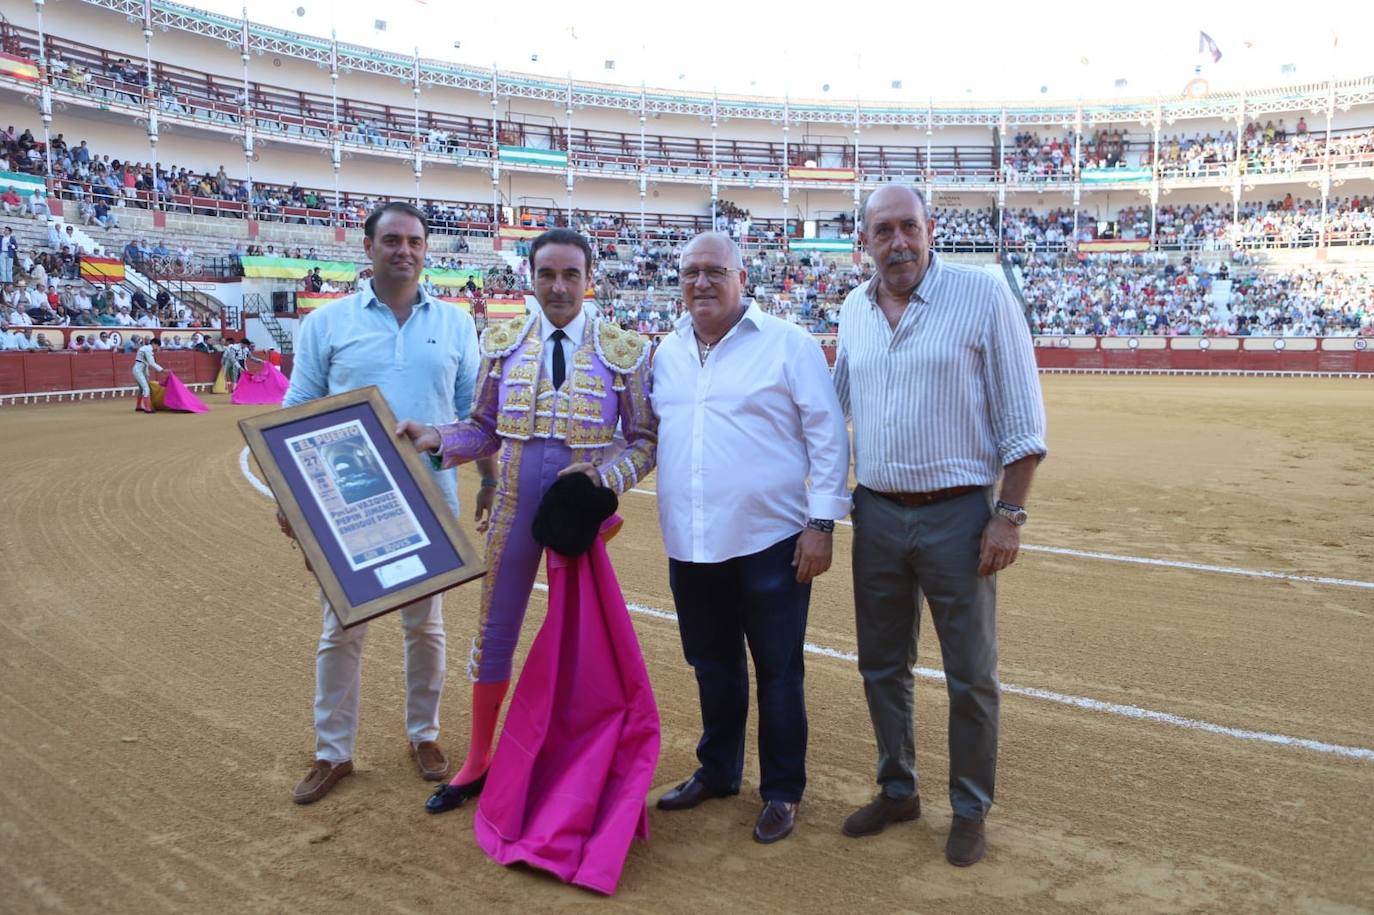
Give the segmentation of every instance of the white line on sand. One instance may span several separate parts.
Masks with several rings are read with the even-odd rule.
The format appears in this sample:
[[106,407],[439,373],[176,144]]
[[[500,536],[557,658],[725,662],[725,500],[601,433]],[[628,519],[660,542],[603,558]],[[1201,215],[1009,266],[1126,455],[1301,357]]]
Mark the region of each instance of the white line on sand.
[[[1311,583],[1333,586],[1374,590],[1374,581],[1368,581],[1329,577],[1313,576],[1244,568],[1089,551],[1058,547],[1023,544],[1021,549],[1025,551],[1069,556],[1090,559],[1240,576]],[[643,495],[656,495],[655,491],[635,487],[630,492]],[[849,520],[840,520],[840,525],[852,525]]]
[[[1000,689],[1007,694],[1046,701],[1091,711],[1185,728],[1243,740],[1273,744],[1374,762],[1374,749],[1342,745],[1272,733],[1235,728],[1126,704],[1113,703],[1040,689],[1003,683]],[[806,653],[857,664],[857,654],[814,644],[809,642],[804,645]],[[627,608],[634,613],[676,623],[676,613],[627,601]],[[240,453],[239,463],[244,476],[257,491],[270,498],[272,493],[252,472],[248,462],[248,448]],[[920,678],[943,682],[944,673],[933,668],[917,667],[912,670]],[[547,584],[535,583],[536,590],[548,592]],[[1269,572],[1265,577],[1292,577]],[[1078,555],[1076,551],[1052,551]],[[632,490],[638,492],[653,493],[645,490]]]

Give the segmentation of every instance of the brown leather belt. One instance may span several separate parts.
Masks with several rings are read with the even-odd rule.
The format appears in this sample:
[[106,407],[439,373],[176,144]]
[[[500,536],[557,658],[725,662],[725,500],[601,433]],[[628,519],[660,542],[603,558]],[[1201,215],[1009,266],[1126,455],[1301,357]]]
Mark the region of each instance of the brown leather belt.
[[981,490],[986,487],[976,485],[965,485],[936,490],[928,492],[882,492],[874,490],[869,490],[873,494],[908,507],[920,507],[927,506]]

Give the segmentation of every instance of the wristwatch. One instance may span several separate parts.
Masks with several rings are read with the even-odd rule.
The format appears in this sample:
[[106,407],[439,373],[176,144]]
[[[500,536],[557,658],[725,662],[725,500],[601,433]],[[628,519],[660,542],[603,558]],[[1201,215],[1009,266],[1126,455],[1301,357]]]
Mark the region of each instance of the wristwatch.
[[807,521],[806,526],[809,529],[818,531],[824,533],[833,533],[835,526],[835,520],[811,518]]
[[1022,506],[1016,506],[1000,500],[995,503],[995,512],[999,515],[1018,527],[1024,525],[1028,519],[1028,514]]

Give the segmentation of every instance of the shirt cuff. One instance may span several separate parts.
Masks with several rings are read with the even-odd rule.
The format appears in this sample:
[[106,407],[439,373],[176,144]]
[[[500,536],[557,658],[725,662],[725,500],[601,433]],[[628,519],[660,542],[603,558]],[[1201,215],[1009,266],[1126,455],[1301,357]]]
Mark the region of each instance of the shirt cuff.
[[1028,433],[1015,436],[999,444],[999,455],[1003,466],[1009,465],[1023,458],[1034,455],[1039,456],[1042,460],[1047,454],[1047,449],[1043,440],[1040,436]]
[[808,497],[808,517],[823,520],[839,520],[848,515],[851,509],[852,499],[847,495],[840,497],[811,493]]

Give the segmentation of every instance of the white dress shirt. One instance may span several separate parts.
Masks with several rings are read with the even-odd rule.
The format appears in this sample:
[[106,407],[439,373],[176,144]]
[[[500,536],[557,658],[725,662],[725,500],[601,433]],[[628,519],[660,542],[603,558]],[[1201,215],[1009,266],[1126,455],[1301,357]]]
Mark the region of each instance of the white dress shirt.
[[679,561],[714,563],[759,552],[803,530],[808,518],[839,519],[849,513],[847,431],[823,353],[817,341],[801,327],[766,314],[751,302],[743,318],[714,346],[702,366],[690,316],[685,314],[654,353],[652,402],[659,419],[657,488],[661,527],[668,556]]
[[[582,344],[587,323],[585,307],[562,329],[566,336],[561,342],[564,352],[565,378],[572,375],[572,358],[574,353]],[[557,328],[540,309],[540,338],[542,342],[543,374],[552,384],[553,350],[550,339]]]

